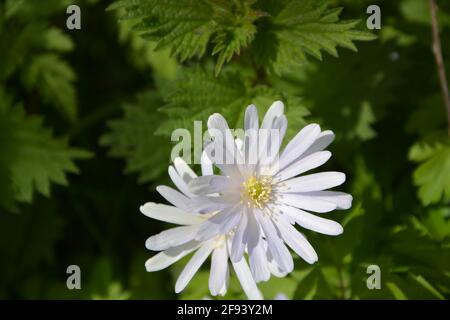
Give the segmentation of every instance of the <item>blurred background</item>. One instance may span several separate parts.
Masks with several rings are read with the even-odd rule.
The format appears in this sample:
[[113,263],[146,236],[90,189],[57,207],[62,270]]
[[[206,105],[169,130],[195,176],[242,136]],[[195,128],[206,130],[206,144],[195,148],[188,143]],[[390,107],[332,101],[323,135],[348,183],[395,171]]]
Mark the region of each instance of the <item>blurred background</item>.
[[[432,47],[429,0],[388,0],[178,1],[140,1],[137,8],[128,0],[106,11],[113,1],[87,0],[8,0],[0,2],[0,299],[200,299],[208,296],[208,262],[179,296],[174,293],[174,282],[184,263],[159,272],[147,273],[143,263],[153,254],[144,248],[145,239],[169,226],[139,214],[138,207],[148,201],[165,202],[154,190],[158,184],[169,184],[167,173],[172,145],[169,137],[174,128],[193,128],[193,120],[203,120],[213,112],[222,112],[233,125],[242,126],[243,109],[254,102],[262,112],[277,98],[286,102],[290,137],[311,121],[335,132],[337,139],[330,147],[333,157],[324,168],[347,173],[347,181],[340,190],[353,194],[353,209],[328,214],[344,225],[344,234],[335,238],[304,231],[318,253],[320,261],[311,267],[297,257],[295,271],[286,278],[273,278],[259,287],[268,300],[281,293],[290,299],[448,299],[450,295],[450,146],[447,118]],[[450,2],[437,0],[439,27],[447,75],[450,67]],[[366,30],[367,9],[372,3],[381,6],[381,30]],[[76,3],[81,9],[81,30],[67,30],[67,6]],[[81,290],[69,290],[66,286],[68,265],[78,265],[81,270]],[[381,290],[369,290],[366,285],[368,265],[379,265],[381,272]],[[233,276],[226,299],[246,298]],[[210,38],[198,39],[202,28],[212,28]],[[207,12],[219,8],[218,17]]]

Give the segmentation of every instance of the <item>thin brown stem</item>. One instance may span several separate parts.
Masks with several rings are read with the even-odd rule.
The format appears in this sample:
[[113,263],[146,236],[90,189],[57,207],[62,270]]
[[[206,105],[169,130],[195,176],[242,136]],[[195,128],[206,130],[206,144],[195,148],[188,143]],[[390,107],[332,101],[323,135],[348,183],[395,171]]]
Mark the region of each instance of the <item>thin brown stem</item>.
[[444,63],[442,53],[441,42],[439,32],[437,13],[438,9],[437,5],[435,0],[429,0],[431,19],[432,30],[433,42],[432,48],[434,55],[437,67],[438,74],[445,107],[447,112],[448,128],[448,133],[450,137],[450,97],[448,85],[446,76]]

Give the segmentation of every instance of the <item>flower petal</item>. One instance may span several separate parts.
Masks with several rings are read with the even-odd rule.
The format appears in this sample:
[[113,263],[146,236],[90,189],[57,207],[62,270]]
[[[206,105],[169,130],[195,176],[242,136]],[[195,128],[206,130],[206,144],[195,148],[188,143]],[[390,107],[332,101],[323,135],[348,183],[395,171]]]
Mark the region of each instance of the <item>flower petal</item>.
[[196,241],[191,241],[182,245],[170,248],[164,251],[157,254],[145,262],[145,267],[148,272],[158,271],[163,269],[171,265],[198,248],[202,244]]
[[248,208],[246,208],[244,214],[246,214],[247,218],[247,226],[245,234],[243,240],[247,245],[250,249],[250,247],[254,247],[259,244],[259,240],[261,237],[261,232],[260,225],[257,220],[255,214],[260,214],[255,212],[253,212],[257,210],[252,210]]
[[189,201],[190,199],[178,191],[172,188],[167,186],[161,185],[156,188],[157,191],[169,202],[175,206],[185,211],[189,211]]
[[178,278],[175,285],[175,292],[178,293],[182,291],[190,281],[201,266],[208,257],[213,249],[213,241],[209,241],[202,245],[195,253],[185,267]]
[[279,264],[280,268],[284,270],[289,272],[293,270],[293,262],[292,257],[279,235],[276,228],[273,223],[271,219],[266,215],[261,213],[261,214],[256,215],[258,220],[260,223],[266,237],[268,248],[278,265]]
[[305,192],[320,191],[338,186],[345,182],[345,174],[340,172],[323,172],[319,173],[302,176],[284,181],[280,188],[280,192],[287,193]]
[[249,248],[249,263],[252,274],[256,282],[266,281],[269,280],[270,276],[269,262],[268,261],[265,249],[262,243],[263,239],[260,237],[260,242],[255,246]]
[[214,175],[207,176],[201,176],[191,180],[188,185],[188,188],[190,192],[196,195],[209,195],[215,193],[223,192],[228,189],[233,189],[234,184],[231,179],[224,176]]
[[316,124],[310,124],[302,129],[288,144],[281,155],[280,159],[279,170],[283,169],[294,161],[304,153],[316,140],[320,133],[320,126]]
[[213,165],[212,161],[209,157],[210,152],[208,150],[212,149],[213,148],[213,144],[209,144],[211,145],[206,146],[204,151],[202,152],[201,161],[200,160],[201,164],[202,175],[204,176],[209,175],[213,175]]
[[174,165],[179,175],[183,180],[186,184],[191,180],[197,177],[195,173],[183,159],[179,157],[178,157],[174,159]]
[[282,237],[285,242],[303,259],[308,263],[312,264],[318,260],[318,256],[314,249],[303,235],[293,226],[282,218],[280,217],[278,220],[277,226],[279,229]]
[[244,164],[241,151],[237,147],[233,136],[230,130],[226,121],[222,115],[215,113],[208,118],[208,131],[213,139],[215,155],[214,162],[218,164]]
[[244,258],[237,262],[232,262],[233,267],[240,283],[249,300],[262,300],[263,297],[256,284],[252,276],[251,272],[247,263]]
[[244,124],[244,129],[245,131],[250,130],[254,130],[258,129],[259,123],[258,113],[257,110],[256,106],[252,104],[248,106],[245,113]]
[[223,210],[212,217],[205,221],[199,226],[199,230],[196,236],[195,235],[195,239],[199,241],[204,241],[209,239],[220,234],[227,234],[232,229],[239,223],[242,216],[241,209],[236,207],[230,207]]
[[231,253],[230,257],[232,261],[236,262],[242,259],[244,252],[245,246],[244,239],[243,239],[246,231],[247,225],[247,214],[244,213],[240,221],[232,240]]
[[345,210],[351,208],[352,202],[353,199],[351,195],[343,192],[333,191],[318,191],[314,192],[310,192],[303,194],[305,195],[312,198],[320,200],[334,203],[337,206],[336,209]]
[[343,230],[342,226],[338,223],[332,220],[322,218],[296,208],[288,206],[277,206],[281,211],[286,214],[293,218],[297,224],[304,228],[317,232],[324,234],[331,235],[337,235],[342,234]]
[[223,244],[216,247],[213,251],[211,261],[211,267],[209,281],[209,287],[210,291],[213,296],[220,294],[227,281],[228,265],[228,255],[226,241],[223,241]]
[[301,157],[305,157],[316,152],[324,150],[332,143],[335,137],[334,133],[333,132],[329,130],[325,130],[320,133],[320,134],[314,142],[305,152]]
[[267,111],[265,115],[261,125],[261,129],[265,129],[267,130],[272,129],[276,118],[281,116],[284,112],[284,105],[282,101],[275,101],[270,107]]
[[279,195],[280,199],[280,203],[292,206],[298,208],[315,212],[322,213],[329,212],[334,210],[338,207],[335,203],[318,198],[313,196],[309,196],[308,193],[304,194],[284,193],[286,194]]
[[184,194],[189,197],[191,197],[193,196],[191,192],[189,190],[186,183],[180,176],[177,171],[173,166],[169,166],[168,171],[170,177],[172,181],[179,190]]
[[145,215],[151,218],[162,221],[182,225],[191,225],[203,222],[204,218],[198,215],[188,213],[185,211],[173,206],[148,202],[140,207],[140,211]]
[[193,240],[199,229],[199,225],[194,225],[190,226],[186,226],[178,227],[166,230],[156,235],[152,236],[147,239],[145,244],[147,249],[155,251],[159,251],[169,249],[167,248],[178,246],[190,241]]
[[277,173],[276,176],[277,180],[282,181],[298,175],[318,167],[328,161],[331,156],[331,152],[327,151],[317,152],[312,154],[308,156],[295,161],[293,163]]

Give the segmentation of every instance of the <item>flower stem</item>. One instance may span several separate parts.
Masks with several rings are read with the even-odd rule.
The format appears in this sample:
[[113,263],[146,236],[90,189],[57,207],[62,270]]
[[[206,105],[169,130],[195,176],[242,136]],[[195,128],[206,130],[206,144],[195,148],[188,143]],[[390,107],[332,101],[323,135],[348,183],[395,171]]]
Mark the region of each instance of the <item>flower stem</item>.
[[448,133],[450,137],[450,96],[446,76],[444,63],[442,53],[441,42],[439,33],[437,13],[438,9],[437,5],[435,0],[429,0],[431,19],[433,42],[432,48],[436,63],[439,77],[440,84],[442,92],[443,98],[447,113],[448,127]]

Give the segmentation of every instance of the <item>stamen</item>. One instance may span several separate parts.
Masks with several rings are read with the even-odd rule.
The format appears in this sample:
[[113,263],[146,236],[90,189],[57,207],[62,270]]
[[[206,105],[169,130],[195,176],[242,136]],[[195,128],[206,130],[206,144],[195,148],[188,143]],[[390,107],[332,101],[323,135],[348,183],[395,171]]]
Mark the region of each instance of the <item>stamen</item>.
[[244,189],[242,195],[242,200],[250,207],[257,207],[261,209],[272,199],[272,178],[269,176],[256,177],[252,175],[248,180],[243,183]]

